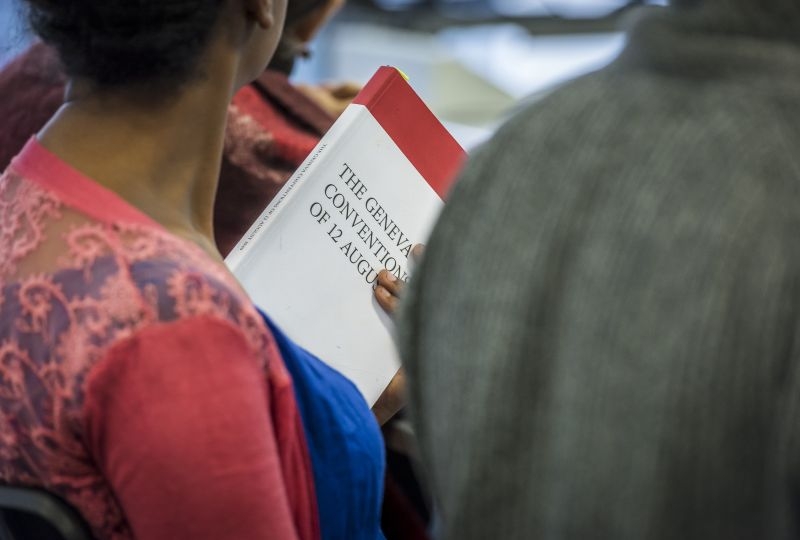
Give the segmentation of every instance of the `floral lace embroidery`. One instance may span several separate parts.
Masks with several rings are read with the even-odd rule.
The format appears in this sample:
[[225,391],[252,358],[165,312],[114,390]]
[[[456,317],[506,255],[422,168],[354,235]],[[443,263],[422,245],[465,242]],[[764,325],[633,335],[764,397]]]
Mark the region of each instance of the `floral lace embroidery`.
[[84,444],[81,414],[85,382],[92,368],[114,343],[155,322],[168,322],[196,315],[212,315],[231,322],[243,329],[255,351],[264,351],[269,339],[260,318],[227,273],[199,250],[154,227],[104,223],[90,220],[62,204],[55,195],[11,172],[0,178],[0,480],[7,483],[43,487],[59,495],[79,509],[99,539],[128,539],[133,537],[119,505]]
[[274,136],[258,123],[255,119],[239,110],[236,105],[231,104],[228,109],[228,118],[225,139],[225,156],[231,163],[244,169],[258,178],[264,180],[268,179],[264,173],[270,171],[260,163],[260,159],[268,158],[274,151]]
[[55,197],[48,193],[38,189],[29,183],[5,181],[0,184],[0,253],[3,257],[0,267],[0,285],[5,276],[15,270],[15,263],[35,249],[43,239],[43,222],[45,217],[58,218],[59,203]]

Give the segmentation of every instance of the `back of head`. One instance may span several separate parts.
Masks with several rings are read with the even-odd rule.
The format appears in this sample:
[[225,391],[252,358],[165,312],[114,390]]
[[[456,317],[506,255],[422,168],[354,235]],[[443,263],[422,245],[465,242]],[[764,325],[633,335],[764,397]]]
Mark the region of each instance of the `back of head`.
[[68,76],[85,79],[95,86],[110,89],[134,86],[150,87],[155,85],[169,88],[180,84],[199,74],[198,59],[212,34],[223,0],[73,0],[25,0],[29,18],[34,30],[49,44],[57,50]]

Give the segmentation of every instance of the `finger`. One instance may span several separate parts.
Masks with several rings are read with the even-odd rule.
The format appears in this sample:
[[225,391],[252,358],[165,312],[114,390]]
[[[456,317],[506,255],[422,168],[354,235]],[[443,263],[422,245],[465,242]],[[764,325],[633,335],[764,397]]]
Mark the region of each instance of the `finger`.
[[333,96],[342,99],[352,100],[358,93],[361,89],[361,85],[354,83],[350,82],[344,82],[336,85],[329,88]]
[[374,295],[380,307],[389,315],[393,315],[396,309],[398,301],[397,297],[395,296],[382,286],[378,285],[374,291]]
[[402,291],[403,286],[403,282],[390,272],[384,269],[378,275],[378,285],[381,286],[391,293],[394,297],[399,297]]
[[381,425],[390,419],[401,409],[405,406],[407,400],[405,374],[402,367],[393,378],[387,387],[372,407],[373,412]]
[[418,263],[422,256],[425,250],[425,244],[415,244],[411,251],[411,255],[415,263]]

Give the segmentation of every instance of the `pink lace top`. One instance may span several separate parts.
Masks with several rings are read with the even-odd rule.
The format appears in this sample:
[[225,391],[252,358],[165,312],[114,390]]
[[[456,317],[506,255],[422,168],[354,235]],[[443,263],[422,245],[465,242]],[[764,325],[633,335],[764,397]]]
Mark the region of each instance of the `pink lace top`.
[[98,539],[196,539],[317,538],[318,529],[312,477],[300,420],[289,377],[267,328],[232,278],[198,248],[167,233],[159,225],[31,140],[0,179],[0,482],[45,488],[69,501],[84,516]]

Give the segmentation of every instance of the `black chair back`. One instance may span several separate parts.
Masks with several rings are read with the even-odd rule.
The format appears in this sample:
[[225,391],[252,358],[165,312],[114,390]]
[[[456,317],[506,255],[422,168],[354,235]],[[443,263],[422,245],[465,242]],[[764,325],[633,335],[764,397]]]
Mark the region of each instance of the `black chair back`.
[[0,540],[93,540],[89,530],[81,516],[71,507],[59,498],[43,490],[6,486],[0,486]]

